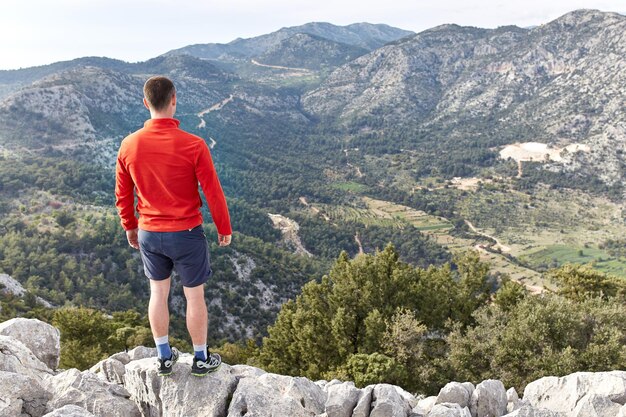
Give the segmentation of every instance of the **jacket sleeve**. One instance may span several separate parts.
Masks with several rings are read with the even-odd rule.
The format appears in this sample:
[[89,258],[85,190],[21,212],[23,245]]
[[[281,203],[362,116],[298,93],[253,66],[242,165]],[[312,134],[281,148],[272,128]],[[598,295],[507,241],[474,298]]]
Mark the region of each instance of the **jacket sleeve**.
[[121,220],[122,227],[126,230],[136,229],[138,226],[138,222],[135,215],[134,202],[134,193],[135,185],[130,174],[121,157],[121,150],[118,156],[116,166],[116,184],[115,189],[116,203],[116,207]]
[[231,235],[232,233],[228,208],[224,194],[214,166],[212,160],[209,149],[206,143],[203,140],[198,147],[196,162],[196,175],[207,201],[211,215],[216,226],[218,233],[222,235]]

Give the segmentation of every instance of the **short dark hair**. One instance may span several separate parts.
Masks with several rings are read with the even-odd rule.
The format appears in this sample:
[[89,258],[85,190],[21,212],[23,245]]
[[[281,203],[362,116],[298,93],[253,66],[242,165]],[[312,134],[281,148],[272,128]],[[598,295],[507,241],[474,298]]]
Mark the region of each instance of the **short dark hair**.
[[143,88],[144,95],[150,106],[153,110],[160,111],[165,109],[170,103],[172,98],[175,93],[175,87],[172,81],[166,77],[162,76],[153,76],[146,81]]

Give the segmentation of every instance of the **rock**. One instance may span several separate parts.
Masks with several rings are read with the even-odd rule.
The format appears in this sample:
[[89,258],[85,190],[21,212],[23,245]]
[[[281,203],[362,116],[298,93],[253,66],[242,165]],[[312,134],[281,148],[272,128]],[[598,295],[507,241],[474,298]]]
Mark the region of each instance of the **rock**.
[[435,404],[448,403],[454,403],[459,404],[461,408],[470,406],[471,395],[474,390],[470,392],[467,387],[460,383],[456,382],[450,382],[443,387],[436,398]]
[[614,402],[623,405],[626,401],[626,371],[612,371],[610,372],[580,372],[562,377],[545,377],[530,383],[526,386],[523,398],[530,405],[537,408],[544,408],[559,412],[571,414],[580,400],[587,394],[603,396]]
[[573,412],[573,417],[612,417],[617,415],[622,407],[620,404],[613,402],[606,397],[590,394],[592,395],[587,394],[581,399],[576,406]]
[[223,416],[227,406],[227,402],[237,384],[237,379],[234,375],[230,366],[223,364],[219,370],[202,378],[193,377],[190,373],[192,356],[188,354],[182,354],[178,362],[174,366],[172,375],[166,378],[157,375],[156,358],[133,360],[126,366],[125,381],[125,387],[130,393],[132,398],[139,406],[144,417],[171,416],[183,416],[187,417],[200,416]]
[[68,404],[45,415],[44,417],[96,417],[92,413],[85,409],[76,405]]
[[400,395],[409,406],[411,408],[415,407],[418,403],[418,399],[412,394],[398,386],[394,386],[399,395]]
[[458,404],[454,403],[441,403],[439,404],[435,404],[429,414],[427,414],[427,417],[472,417],[468,406],[462,407]]
[[252,366],[246,365],[235,365],[231,367],[232,374],[239,378],[250,377],[257,377],[267,373],[263,370]]
[[15,318],[10,320],[0,323],[0,335],[8,336],[18,340],[28,347],[34,355],[51,369],[55,369],[58,367],[60,355],[60,333],[58,329],[42,321],[35,319]]
[[325,411],[328,417],[351,417],[354,409],[356,406],[360,396],[360,390],[356,388],[353,382],[345,382],[340,384],[335,384],[331,386],[326,390],[328,396],[325,405]]
[[79,406],[100,417],[139,417],[141,414],[136,404],[130,400],[130,393],[122,386],[104,381],[89,371],[81,372],[76,369],[70,369],[53,377],[49,377],[46,382],[46,387],[53,395],[48,405],[50,411],[71,404]]
[[418,401],[417,406],[414,407],[412,411],[415,414],[420,414],[426,416],[431,411],[435,404],[438,396],[431,396],[422,399]]
[[114,353],[111,357],[110,355],[110,359],[115,359],[119,361],[123,364],[125,365],[129,363],[131,360],[130,355],[126,352],[119,352],[115,354]]
[[138,346],[131,350],[127,353],[129,357],[130,361],[139,360],[149,358],[153,358],[157,356],[157,352],[156,348],[151,348],[142,346]]
[[507,402],[506,389],[500,380],[486,380],[477,385],[471,397],[470,406],[471,415],[474,417],[499,417],[506,414]]
[[372,401],[370,417],[406,417],[410,411],[410,407],[408,404],[400,395],[396,390],[393,385],[387,384],[377,384],[374,388],[372,394]]
[[31,352],[25,344],[9,336],[0,336],[0,371],[12,372],[32,377],[40,381],[46,375],[51,375],[53,372]]
[[0,416],[23,416],[39,417],[45,414],[46,410],[46,405],[52,395],[43,388],[35,378],[25,375],[10,372],[0,371],[0,410]]
[[244,415],[257,416],[279,416],[302,417],[312,417],[323,413],[326,400],[326,395],[320,387],[306,378],[285,376],[267,373],[255,378],[244,378],[240,380],[232,397],[232,401],[228,410],[228,417],[239,417]]
[[547,409],[537,408],[527,405],[525,405],[520,408],[510,413],[505,415],[504,417],[566,417],[564,414],[552,411]]
[[621,407],[619,412],[618,413],[616,417],[626,417],[626,405],[625,405]]
[[369,417],[371,408],[372,398],[372,393],[374,388],[373,384],[362,389],[361,390],[360,396],[356,406],[353,411],[352,417]]
[[101,362],[101,369],[102,375],[106,381],[119,384],[124,384],[124,377],[126,369],[123,363],[116,359],[109,358]]
[[507,412],[510,413],[515,410],[519,408],[521,406],[519,397],[517,392],[514,387],[512,387],[506,392],[507,398]]

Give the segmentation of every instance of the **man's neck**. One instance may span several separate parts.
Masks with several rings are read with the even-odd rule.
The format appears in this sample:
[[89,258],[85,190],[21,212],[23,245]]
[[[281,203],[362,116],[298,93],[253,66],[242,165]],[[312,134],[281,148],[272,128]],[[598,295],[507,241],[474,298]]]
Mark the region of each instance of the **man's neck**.
[[151,113],[151,119],[158,119],[173,118],[174,115],[173,114],[157,113]]

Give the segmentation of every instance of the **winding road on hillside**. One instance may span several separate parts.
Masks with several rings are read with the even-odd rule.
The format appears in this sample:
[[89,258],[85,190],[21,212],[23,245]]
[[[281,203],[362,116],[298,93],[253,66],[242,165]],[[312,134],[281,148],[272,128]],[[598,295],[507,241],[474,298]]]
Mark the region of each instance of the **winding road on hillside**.
[[259,63],[259,62],[253,59],[251,59],[251,63],[258,66],[263,67],[271,68],[275,69],[288,70],[294,71],[301,72],[311,73],[312,71],[308,69],[304,68],[290,67],[271,65]]

